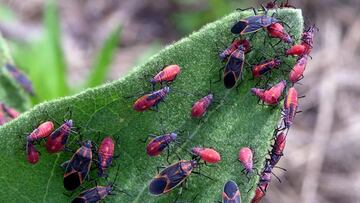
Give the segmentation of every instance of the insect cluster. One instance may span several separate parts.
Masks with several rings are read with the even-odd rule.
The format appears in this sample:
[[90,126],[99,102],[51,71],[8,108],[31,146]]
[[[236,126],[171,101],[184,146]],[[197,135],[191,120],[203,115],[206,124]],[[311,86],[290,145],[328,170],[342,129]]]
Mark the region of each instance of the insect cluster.
[[[256,85],[249,91],[265,105],[278,106],[283,98],[282,120],[276,128],[274,135],[274,142],[262,170],[258,172],[254,165],[255,152],[250,146],[242,146],[237,155],[237,159],[243,167],[244,175],[249,179],[254,174],[258,175],[259,179],[252,202],[258,202],[264,197],[273,173],[272,171],[276,166],[283,154],[287,134],[298,111],[298,93],[294,86],[303,76],[309,55],[312,50],[314,35],[318,28],[312,26],[303,32],[299,44],[295,44],[296,40],[286,31],[286,23],[276,17],[276,10],[285,7],[292,7],[288,2],[277,5],[276,0],[269,3],[260,10],[253,8],[254,14],[235,23],[229,31],[236,36],[229,46],[219,54],[220,60],[224,63],[224,67],[219,72],[225,88],[230,89],[237,88],[244,79],[244,67],[248,65],[253,78],[262,82],[268,83],[270,74],[285,65],[286,57],[298,56],[294,66],[289,73],[289,78],[281,80],[266,89]],[[191,174],[196,174],[209,179],[214,180],[200,171],[200,167],[219,163],[222,159],[220,153],[212,147],[194,146],[188,150],[181,147],[184,132],[178,131],[172,131],[157,135],[150,135],[145,147],[146,154],[152,158],[166,154],[167,166],[158,171],[149,184],[149,193],[154,196],[160,196],[170,192],[176,188],[184,186]],[[91,166],[97,165],[97,177],[107,179],[109,169],[115,157],[116,143],[111,136],[104,138],[99,146],[91,140],[79,141],[80,146],[68,161],[62,164],[64,171],[63,184],[66,191],[73,191],[82,186],[85,181],[90,179]],[[73,119],[65,120],[57,129],[52,121],[41,122],[39,126],[26,136],[26,156],[29,164],[35,164],[39,161],[40,153],[35,147],[45,141],[45,147],[48,153],[52,154],[64,151],[72,151],[68,146],[70,134],[78,134],[73,125]],[[135,111],[140,112],[151,110],[158,111],[158,107],[173,90],[171,85],[181,73],[181,67],[175,64],[165,66],[147,82],[151,87],[151,91],[144,93],[133,103],[132,107]],[[285,52],[274,57],[268,57],[252,65],[247,61],[247,54],[258,51],[251,46],[252,36],[264,30],[270,38],[279,39],[279,43],[288,46]],[[118,190],[115,183],[119,173],[119,167],[113,181],[104,186],[97,185],[80,193],[74,198],[72,202],[97,202],[114,193],[116,190],[127,194],[127,192]],[[202,119],[214,103],[215,93],[211,92],[205,95],[201,95],[198,100],[194,102],[189,113],[193,119]],[[238,185],[235,181],[230,180],[225,183],[221,197],[223,203],[241,203],[241,195]],[[15,118],[20,114],[1,103],[0,108],[0,125],[6,122],[6,115],[11,118]],[[177,153],[178,150],[186,150],[191,157],[187,159],[181,159]],[[10,64],[8,68],[19,81],[27,81],[18,76]],[[179,160],[174,163],[169,162],[170,156],[177,156]],[[268,9],[274,9],[272,15],[268,15]],[[277,51],[276,45],[269,44]],[[30,93],[31,88],[24,86]],[[181,190],[175,201],[181,196]]]
[[[94,163],[98,169],[98,177],[108,178],[108,170],[110,167],[115,156],[114,154],[115,150],[115,142],[111,136],[108,136],[103,139],[96,150],[97,145],[90,140],[79,142],[80,147],[75,151],[70,159],[61,165],[64,170],[64,175],[63,182],[64,188],[68,191],[73,191],[81,186],[86,180],[90,180],[90,175],[91,167]],[[71,134],[78,134],[74,129],[73,124],[73,120],[69,119],[64,121],[57,129],[54,129],[54,123],[51,121],[42,122],[39,126],[26,136],[26,153],[27,161],[31,164],[35,164],[39,161],[40,153],[35,147],[45,141],[45,147],[48,153],[52,154],[64,151],[73,151],[68,146],[68,141]],[[115,177],[115,181],[110,183],[106,186],[101,186],[97,185],[80,193],[72,202],[97,202],[103,199],[108,195],[113,194],[116,188],[114,184],[118,175],[118,171]]]

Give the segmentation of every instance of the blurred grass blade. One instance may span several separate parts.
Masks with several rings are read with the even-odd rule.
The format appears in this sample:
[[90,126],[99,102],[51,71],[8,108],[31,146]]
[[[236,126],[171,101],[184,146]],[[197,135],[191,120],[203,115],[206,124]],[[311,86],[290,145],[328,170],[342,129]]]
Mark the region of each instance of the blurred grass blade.
[[64,96],[68,94],[69,90],[66,79],[66,73],[67,73],[65,61],[61,46],[61,38],[60,23],[58,14],[57,5],[54,0],[48,0],[45,7],[44,16],[44,23],[46,28],[48,41],[50,48],[49,52],[51,52],[50,56],[53,61],[53,67],[47,67],[43,66],[42,68],[46,68],[51,69],[53,73],[50,77],[52,77],[56,81],[56,85],[54,88],[57,90],[58,94],[57,96]]
[[99,85],[103,83],[109,70],[111,62],[112,62],[114,54],[116,50],[116,48],[119,42],[121,31],[121,27],[117,27],[113,32],[112,31],[108,37],[105,41],[98,55],[96,60],[93,65],[89,78],[86,84],[87,87],[94,87]]

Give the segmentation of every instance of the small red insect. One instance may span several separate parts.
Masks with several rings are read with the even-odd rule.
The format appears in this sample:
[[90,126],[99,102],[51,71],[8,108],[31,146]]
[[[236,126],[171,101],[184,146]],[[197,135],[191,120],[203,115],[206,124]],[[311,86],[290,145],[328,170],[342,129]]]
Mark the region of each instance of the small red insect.
[[298,94],[295,88],[293,87],[291,87],[288,91],[288,93],[285,98],[284,107],[284,123],[286,128],[290,128],[294,120],[295,116],[297,112],[298,104]]
[[223,61],[227,60],[230,55],[235,51],[237,50],[240,45],[242,45],[245,49],[245,53],[251,52],[250,51],[250,42],[248,40],[244,39],[240,40],[241,39],[235,39],[228,48],[227,48],[222,52],[219,55],[220,59]]
[[3,110],[2,106],[0,106],[0,126],[5,124],[6,123],[5,112]]
[[213,100],[213,94],[211,93],[206,96],[202,98],[193,104],[191,114],[193,118],[199,118],[203,117],[206,113]]
[[103,139],[98,150],[98,160],[99,170],[98,174],[100,177],[104,176],[105,171],[109,168],[112,162],[114,155],[115,144],[112,138],[111,137],[107,137]]
[[239,152],[238,159],[243,166],[244,167],[243,171],[245,170],[247,175],[253,173],[253,153],[251,149],[247,147],[242,147]]
[[290,5],[288,0],[286,0],[286,2],[283,1],[280,5],[277,5],[277,1],[279,0],[274,0],[269,2],[264,6],[268,9],[272,9],[283,8],[287,7],[292,8],[297,8],[295,7],[291,5]]
[[157,156],[161,154],[165,148],[167,148],[171,143],[175,142],[177,137],[177,133],[173,132],[170,133],[158,136],[156,136],[147,144],[146,151],[149,156]]
[[179,65],[174,64],[174,65],[165,66],[164,68],[151,79],[150,82],[154,87],[156,83],[160,83],[161,84],[164,82],[169,83],[175,80],[179,73],[180,73],[181,69]]
[[215,150],[211,148],[195,147],[190,151],[194,154],[194,155],[199,157],[204,161],[207,163],[211,163],[212,164],[220,162],[221,158],[220,154]]
[[39,160],[39,153],[31,142],[27,142],[26,146],[26,150],[27,160],[30,164],[36,164]]
[[295,83],[302,79],[304,77],[303,74],[305,70],[307,63],[307,55],[302,55],[297,61],[295,65],[291,71],[289,75],[289,80],[293,83]]
[[265,193],[267,189],[268,185],[268,183],[264,184],[261,184],[256,188],[254,197],[253,198],[251,202],[252,203],[259,203],[265,195],[267,193]]
[[275,140],[275,142],[272,149],[270,156],[270,165],[273,167],[278,163],[281,157],[282,155],[283,157],[283,151],[285,147],[286,141],[286,137],[285,133],[281,132],[282,133],[278,134]]
[[311,26],[306,30],[302,33],[301,44],[305,46],[306,49],[305,54],[309,55],[313,47],[314,41],[314,36],[316,31],[318,31],[318,28],[314,25],[312,26]]
[[170,87],[167,86],[161,89],[142,96],[136,100],[133,106],[133,109],[139,112],[141,112],[152,108],[153,107],[157,107],[158,104],[162,101],[163,101],[170,91]]
[[33,142],[40,139],[48,137],[53,131],[54,127],[54,126],[53,122],[49,121],[45,121],[47,122],[42,123],[27,136],[27,138],[26,138],[28,142]]
[[274,59],[267,60],[264,62],[253,66],[252,73],[252,74],[254,78],[258,78],[260,77],[266,73],[272,71],[274,69],[279,67],[282,61],[278,58],[274,58]]
[[7,115],[11,118],[14,119],[16,118],[21,114],[13,108],[10,107],[5,105],[4,103],[1,103],[2,108]]
[[252,88],[251,91],[256,96],[265,103],[269,105],[277,105],[279,102],[279,100],[283,92],[286,87],[286,81],[284,80],[280,81],[280,82],[269,89],[267,90],[265,90],[257,88]]
[[297,44],[295,45],[294,45],[288,49],[286,51],[286,55],[297,56],[301,56],[305,54],[307,49],[305,45],[301,44]]
[[291,37],[285,30],[282,24],[278,23],[274,23],[267,27],[267,30],[270,37],[277,38],[278,38],[285,42],[289,44],[291,44],[293,41]]
[[70,134],[71,133],[71,129],[73,125],[73,121],[70,119],[71,120],[66,120],[61,126],[51,133],[51,135],[47,137],[47,141],[45,145],[48,152],[51,153],[55,153],[59,152],[63,150]]

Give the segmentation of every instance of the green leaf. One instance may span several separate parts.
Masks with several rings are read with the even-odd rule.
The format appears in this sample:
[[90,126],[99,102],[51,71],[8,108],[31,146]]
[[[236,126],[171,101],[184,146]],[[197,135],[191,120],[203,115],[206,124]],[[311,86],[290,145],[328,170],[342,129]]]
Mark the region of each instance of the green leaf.
[[0,35],[0,101],[18,110],[19,111],[24,111],[28,109],[30,105],[28,96],[20,86],[11,76],[9,72],[4,68],[6,63],[12,62],[7,45],[1,34]]
[[[171,131],[180,129],[190,133],[180,134],[183,149],[189,149],[195,145],[212,146],[222,154],[222,161],[214,167],[201,166],[201,172],[216,179],[214,181],[192,174],[188,182],[188,190],[184,190],[181,199],[190,201],[197,195],[196,202],[214,202],[220,200],[223,184],[231,179],[238,183],[242,194],[243,202],[248,202],[251,198],[259,176],[253,175],[249,181],[241,171],[242,167],[236,161],[238,150],[244,146],[250,146],[255,150],[257,163],[255,167],[260,170],[271,141],[273,131],[280,117],[280,108],[272,108],[257,104],[257,99],[250,94],[250,89],[257,81],[251,79],[250,70],[246,67],[244,80],[240,85],[239,90],[226,90],[221,82],[212,85],[212,89],[219,104],[214,104],[202,122],[190,118],[190,110],[193,102],[199,99],[199,95],[207,95],[209,88],[209,80],[217,80],[218,70],[225,65],[218,59],[218,52],[221,44],[229,44],[234,37],[229,30],[233,23],[251,14],[251,12],[236,12],[213,23],[207,25],[200,30],[161,51],[146,63],[136,68],[124,78],[97,88],[87,90],[76,95],[40,104],[0,130],[1,174],[0,179],[2,202],[67,202],[71,199],[64,194],[63,181],[63,172],[59,165],[71,157],[71,153],[64,153],[53,155],[46,153],[43,146],[38,146],[42,153],[39,163],[33,166],[26,163],[24,152],[18,149],[25,143],[17,137],[30,131],[41,122],[49,119],[48,114],[60,121],[69,116],[67,109],[72,109],[74,125],[81,128],[82,137],[96,142],[106,135],[119,136],[116,152],[121,155],[115,162],[120,168],[117,184],[120,188],[132,195],[132,198],[123,194],[107,197],[108,202],[172,202],[179,191],[178,189],[159,197],[150,196],[147,187],[149,182],[156,174],[156,167],[166,165],[166,155],[159,157],[148,157],[145,152],[145,143],[140,142],[150,134],[160,134],[162,130]],[[178,63],[182,68],[182,73],[171,86],[173,90],[164,103],[160,103],[158,112],[151,111],[140,113],[132,109],[133,100],[124,97],[151,90],[143,75],[156,73],[164,64]],[[282,9],[278,11],[279,17],[292,27],[290,32],[298,39],[303,28],[303,22],[300,10]],[[254,50],[246,57],[251,63],[258,60],[261,54],[260,49],[268,55],[275,55],[274,51],[267,43],[263,44],[263,40],[266,35],[264,31],[258,31],[253,40]],[[273,71],[271,84],[288,75],[283,71]],[[190,158],[187,152],[178,148],[177,153],[184,159]],[[109,180],[113,180],[117,167],[111,167]],[[76,135],[73,134],[71,147],[75,148]],[[173,152],[170,157],[171,162],[178,161]],[[106,180],[96,179],[99,184],[106,185]],[[294,60],[288,59],[287,64],[293,64]],[[91,188],[91,183],[86,183],[84,187]],[[281,69],[290,69],[284,65]],[[183,92],[192,93],[184,96]],[[272,44],[278,40],[271,40]]]
[[119,36],[121,32],[121,28],[119,27],[118,27],[110,34],[108,38],[104,43],[95,62],[92,68],[92,69],[91,73],[87,82],[87,87],[94,87],[102,84],[104,81],[108,72],[111,63],[119,41]]

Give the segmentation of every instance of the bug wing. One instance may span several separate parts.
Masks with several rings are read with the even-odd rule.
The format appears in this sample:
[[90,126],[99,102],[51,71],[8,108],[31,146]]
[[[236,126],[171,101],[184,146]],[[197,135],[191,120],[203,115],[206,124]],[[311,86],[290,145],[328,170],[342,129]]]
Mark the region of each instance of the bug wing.
[[[75,198],[72,202],[72,203],[85,202],[98,202],[100,200],[100,196],[99,195],[96,187],[94,188],[92,188],[84,191],[78,195],[79,196]],[[82,201],[85,200],[87,201]]]
[[230,58],[226,66],[224,73],[224,83],[225,87],[229,89],[233,87],[236,83],[241,75],[243,67],[243,63],[244,63],[243,59],[237,58],[231,57],[233,58]]
[[234,25],[233,26],[231,29],[231,32],[234,34],[238,34],[242,33],[244,29],[248,26],[248,22],[244,20],[241,20]]

